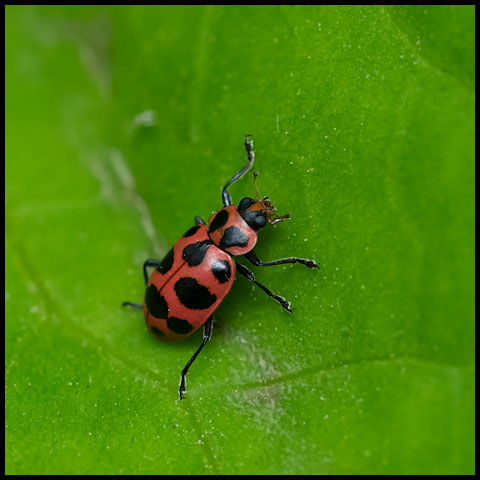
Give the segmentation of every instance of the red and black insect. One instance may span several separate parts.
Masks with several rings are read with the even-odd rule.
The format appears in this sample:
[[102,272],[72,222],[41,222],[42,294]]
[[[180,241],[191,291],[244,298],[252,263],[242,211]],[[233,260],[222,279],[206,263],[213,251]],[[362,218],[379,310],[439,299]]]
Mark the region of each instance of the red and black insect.
[[[240,273],[280,304],[283,308],[292,313],[291,304],[282,297],[273,293],[263,285],[256,281],[254,274],[244,266],[234,261],[233,256],[242,255],[255,266],[264,267],[292,263],[299,263],[311,268],[318,268],[317,263],[311,260],[294,257],[285,258],[262,263],[253,250],[257,241],[257,232],[267,224],[276,224],[291,215],[277,216],[275,208],[267,196],[260,200],[255,182],[258,172],[254,172],[253,178],[256,191],[256,198],[243,198],[237,206],[233,205],[227,188],[251,169],[254,162],[253,142],[246,135],[245,142],[248,158],[247,164],[226,183],[222,191],[223,208],[214,213],[210,218],[208,225],[199,217],[195,217],[195,225],[184,234],[162,260],[148,259],[144,262],[143,271],[145,282],[147,286],[143,305],[130,302],[122,304],[143,310],[149,332],[156,338],[163,341],[175,341],[189,336],[203,325],[203,341],[181,372],[179,395],[183,400],[186,384],[185,377],[191,365],[206,343],[212,338],[213,314],[230,290],[235,279],[235,272]],[[147,267],[156,267],[149,278],[147,274]]]

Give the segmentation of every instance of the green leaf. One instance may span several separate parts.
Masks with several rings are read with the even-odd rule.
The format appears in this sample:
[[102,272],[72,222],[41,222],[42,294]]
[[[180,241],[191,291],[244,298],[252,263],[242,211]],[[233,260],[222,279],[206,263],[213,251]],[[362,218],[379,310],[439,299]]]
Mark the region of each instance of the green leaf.
[[[474,473],[474,6],[232,6],[6,7],[6,473],[11,474],[459,474]],[[186,400],[178,401],[179,372],[201,341],[201,331],[181,343],[161,344],[147,334],[141,312],[121,309],[122,300],[142,301],[144,285],[140,266],[146,258],[161,258],[199,214],[206,219],[221,206],[221,187],[246,161],[242,137],[254,133],[260,195],[269,195],[280,213],[291,213],[291,220],[260,232],[257,253],[263,261],[294,255],[317,259],[319,272],[295,264],[254,270],[259,281],[294,303],[292,316],[242,277],[217,312],[213,337],[189,371]],[[250,175],[229,188],[234,200],[254,194]]]

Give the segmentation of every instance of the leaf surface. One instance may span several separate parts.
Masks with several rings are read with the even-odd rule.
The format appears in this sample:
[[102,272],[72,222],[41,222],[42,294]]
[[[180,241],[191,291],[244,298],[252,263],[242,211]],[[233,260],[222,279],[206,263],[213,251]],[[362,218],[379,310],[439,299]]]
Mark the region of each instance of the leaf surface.
[[[422,6],[397,7],[321,6],[8,7],[6,11],[6,470],[8,474],[414,474],[474,473],[474,7]],[[217,313],[213,337],[188,374],[186,401],[177,401],[179,372],[201,341],[201,333],[176,344],[163,344],[148,335],[140,312],[120,309],[122,300],[141,302],[144,294],[141,266],[146,258],[162,258],[198,215],[206,219],[221,206],[221,187],[246,161],[242,136],[254,133],[260,195],[269,195],[280,213],[291,213],[291,220],[260,232],[257,253],[263,261],[294,255],[318,260],[319,272],[295,264],[254,270],[258,280],[294,304],[291,316],[241,276]],[[249,175],[229,188],[235,201],[255,193]]]

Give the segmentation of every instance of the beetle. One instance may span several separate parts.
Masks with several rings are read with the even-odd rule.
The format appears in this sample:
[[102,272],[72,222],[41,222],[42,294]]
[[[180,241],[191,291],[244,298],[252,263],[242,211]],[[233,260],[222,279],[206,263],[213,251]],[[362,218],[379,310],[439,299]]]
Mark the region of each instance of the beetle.
[[[289,257],[262,263],[254,251],[257,240],[257,232],[268,223],[273,225],[282,221],[291,215],[276,215],[276,210],[268,197],[260,199],[256,183],[257,171],[253,171],[253,182],[256,193],[256,199],[245,197],[235,206],[227,189],[232,183],[240,179],[252,168],[255,157],[251,135],[246,135],[244,143],[247,153],[247,164],[224,185],[222,192],[223,207],[212,214],[207,225],[199,216],[195,217],[195,225],[184,234],[162,260],[148,259],[143,263],[143,272],[146,288],[143,304],[124,302],[122,306],[129,306],[136,309],[143,310],[148,330],[157,339],[163,341],[175,341],[187,337],[203,326],[203,341],[182,370],[178,392],[181,401],[186,390],[186,376],[190,367],[212,335],[213,314],[230,290],[235,279],[236,272],[244,276],[282,306],[287,312],[292,313],[291,303],[280,296],[275,294],[256,280],[254,274],[242,264],[236,262],[232,257],[242,255],[255,266],[262,267],[294,263],[298,263],[310,268],[320,268],[315,261],[303,258]],[[156,267],[149,277],[146,267]]]

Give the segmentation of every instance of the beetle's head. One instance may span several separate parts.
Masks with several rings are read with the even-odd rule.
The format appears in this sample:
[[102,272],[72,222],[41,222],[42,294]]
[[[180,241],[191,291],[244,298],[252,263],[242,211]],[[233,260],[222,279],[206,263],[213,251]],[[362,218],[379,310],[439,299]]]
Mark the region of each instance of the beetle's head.
[[276,209],[267,196],[260,200],[259,199],[259,194],[256,185],[256,178],[259,172],[255,171],[253,173],[253,181],[256,192],[256,197],[255,199],[247,197],[242,199],[238,205],[237,210],[245,221],[252,229],[256,231],[263,227],[268,223],[272,225],[283,221],[284,218],[290,218],[289,214],[279,216],[275,213]]

